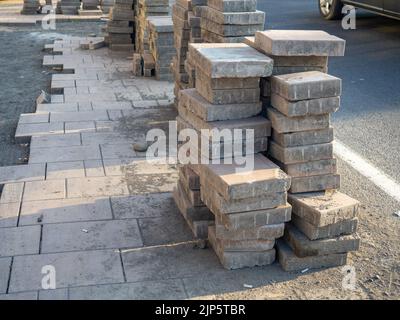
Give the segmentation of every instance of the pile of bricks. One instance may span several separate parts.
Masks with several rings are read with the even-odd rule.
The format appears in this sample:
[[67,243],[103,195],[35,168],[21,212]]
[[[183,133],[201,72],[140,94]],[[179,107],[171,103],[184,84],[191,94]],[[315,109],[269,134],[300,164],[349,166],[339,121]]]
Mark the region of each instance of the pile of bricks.
[[23,5],[23,7],[20,13],[25,15],[29,15],[36,14],[40,6],[40,4],[39,0],[24,0]]
[[70,15],[74,15],[78,14],[78,9],[80,9],[81,5],[81,4],[80,0],[60,0],[61,4],[60,5],[62,14]]
[[110,10],[114,5],[114,0],[100,0],[100,7],[103,13],[109,14]]
[[274,59],[273,77],[262,80],[262,92],[266,108],[266,113],[272,124],[272,138],[270,142],[269,155],[291,178],[291,185],[287,201],[292,205],[292,222],[286,225],[284,240],[280,240],[278,245],[279,259],[284,269],[289,271],[342,265],[346,263],[347,252],[357,250],[359,246],[359,238],[356,233],[359,202],[337,191],[340,186],[340,177],[337,173],[336,160],[333,155],[333,129],[330,123],[330,115],[340,107],[340,97],[342,88],[340,79],[327,74],[328,56],[344,56],[345,41],[321,31],[274,31],[256,32],[255,40],[247,39],[256,48]]
[[246,36],[252,36],[256,31],[264,29],[265,13],[261,11],[257,11],[256,8],[257,0],[208,0],[208,6],[203,8],[202,7],[201,20],[201,36],[204,42],[215,43],[238,43],[243,42]]
[[148,17],[149,45],[150,52],[155,62],[155,75],[157,80],[172,81],[173,77],[170,66],[172,60],[176,53],[174,45],[174,40],[173,23],[170,16],[162,17],[155,16],[157,17]]
[[134,4],[136,0],[115,0],[115,4],[111,9],[109,15],[109,21],[107,22],[106,33],[107,31],[106,42],[108,43],[111,50],[122,51],[127,51],[134,50],[134,43],[133,43],[135,31],[134,20]]
[[149,34],[147,18],[153,16],[161,17],[162,16],[168,16],[169,12],[169,0],[137,0],[136,15],[135,24],[136,22],[136,35],[135,39],[136,49],[136,53],[144,54],[145,53],[149,53]]
[[172,17],[174,28],[174,43],[176,51],[176,55],[173,59],[171,65],[171,69],[174,76],[175,84],[174,90],[175,98],[175,106],[178,107],[179,91],[185,89],[190,88],[189,83],[189,76],[185,69],[185,61],[187,57],[188,48],[190,37],[190,28],[188,19],[191,6],[191,0],[177,0],[175,4],[172,5]]
[[[201,199],[213,213],[215,217],[215,225],[209,225],[208,239],[224,267],[230,269],[270,264],[275,260],[275,240],[284,234],[284,222],[290,220],[291,207],[287,202],[287,191],[290,185],[290,179],[280,168],[261,154],[253,154],[267,150],[271,127],[270,121],[258,115],[261,110],[259,78],[271,74],[273,61],[245,44],[221,44],[189,44],[189,52],[195,64],[197,81],[196,89],[181,90],[179,102],[178,130],[189,128],[194,129],[202,140],[208,140],[209,148],[199,147],[205,141],[189,141],[191,161],[201,161],[201,165],[193,166],[200,179],[200,191]],[[234,157],[250,156],[255,162],[247,168],[236,163]],[[223,141],[215,137],[223,130],[230,133],[230,137],[224,137]],[[235,128],[241,132],[243,139],[233,140]],[[202,129],[220,129],[218,133],[203,134]],[[254,139],[245,131],[250,129],[254,134]],[[232,147],[233,152],[224,153]],[[220,163],[208,162],[218,159]],[[254,149],[246,149],[250,144]]]

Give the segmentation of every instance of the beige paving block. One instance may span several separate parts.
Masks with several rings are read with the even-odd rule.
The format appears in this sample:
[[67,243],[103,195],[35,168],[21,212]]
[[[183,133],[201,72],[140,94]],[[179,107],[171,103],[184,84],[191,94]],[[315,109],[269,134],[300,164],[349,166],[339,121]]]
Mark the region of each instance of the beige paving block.
[[85,160],[84,163],[85,173],[86,177],[100,177],[105,175],[103,164],[103,161],[101,160]]
[[122,177],[94,177],[92,178],[75,178],[67,179],[68,198],[77,198],[96,197],[109,196],[128,195],[130,194],[126,180]]
[[2,190],[0,201],[0,204],[15,203],[19,203],[21,202],[24,189],[24,183],[20,182],[22,183],[13,183],[5,184]]
[[65,186],[65,180],[63,179],[61,180],[52,180],[32,182],[26,182],[24,192],[23,201],[44,200],[57,199],[61,199],[65,198],[66,193]]
[[24,201],[21,207],[21,213],[19,223],[19,225],[45,224],[50,223],[55,223],[79,221],[102,220],[113,219],[110,203],[108,196],[103,198],[64,199],[56,200],[30,201]]
[[46,178],[47,180],[54,179],[61,179],[79,177],[84,177],[85,175],[84,166],[83,161],[72,161],[70,162],[61,162],[47,163],[47,167]]

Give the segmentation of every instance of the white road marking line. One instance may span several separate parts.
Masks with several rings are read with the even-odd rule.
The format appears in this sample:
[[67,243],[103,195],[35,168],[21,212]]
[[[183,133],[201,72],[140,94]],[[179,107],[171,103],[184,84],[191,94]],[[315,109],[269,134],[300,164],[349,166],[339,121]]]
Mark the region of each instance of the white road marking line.
[[386,174],[371,164],[349,148],[339,141],[335,139],[334,144],[334,153],[340,158],[346,162],[354,168],[354,169],[367,178],[386,193],[395,199],[400,202],[400,185],[390,177]]

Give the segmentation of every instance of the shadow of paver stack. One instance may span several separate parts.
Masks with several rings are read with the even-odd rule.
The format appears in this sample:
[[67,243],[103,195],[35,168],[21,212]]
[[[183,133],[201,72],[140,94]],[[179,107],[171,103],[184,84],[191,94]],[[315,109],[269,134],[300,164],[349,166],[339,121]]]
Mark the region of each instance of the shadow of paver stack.
[[[279,261],[284,269],[289,271],[309,268],[332,267],[346,264],[348,251],[358,250],[360,240],[356,233],[359,202],[338,191],[340,184],[340,177],[337,173],[336,159],[333,154],[333,129],[330,122],[330,114],[339,109],[342,86],[341,79],[320,71],[327,71],[327,56],[344,56],[345,41],[321,31],[306,31],[271,30],[256,33],[254,44],[258,49],[272,57],[278,64],[275,68],[277,75],[272,76],[268,84],[271,97],[270,105],[266,109],[267,115],[272,123],[272,137],[268,154],[291,178],[291,185],[287,199],[293,208],[291,222],[286,224],[284,239],[278,242]],[[278,68],[295,71],[295,73],[281,74]]]
[[265,13],[256,9],[257,0],[208,0],[208,6],[202,9],[201,18],[201,35],[204,42],[215,43],[238,43],[243,42],[245,37],[254,35],[255,32],[264,29]]
[[137,0],[115,0],[114,6],[110,9],[109,16],[109,21],[107,22],[106,33],[107,31],[106,42],[108,43],[111,50],[120,51],[134,51],[134,43],[133,43],[135,34],[134,17],[134,5]]
[[69,15],[74,15],[78,14],[78,9],[80,9],[81,5],[81,4],[80,0],[61,0],[61,4],[60,5],[62,14]]
[[23,7],[20,13],[24,15],[28,15],[37,14],[37,10],[38,10],[40,6],[40,2],[37,0],[24,0],[23,5]]
[[[171,62],[176,53],[174,45],[174,41],[173,22],[171,16],[155,16],[147,18],[149,34],[149,51],[154,61],[154,72],[157,80],[168,81],[173,81],[173,75],[170,68]],[[145,76],[146,74],[146,68],[145,70]]]
[[[275,164],[261,154],[254,154],[267,150],[267,142],[271,132],[270,120],[256,115],[261,111],[259,78],[269,76],[272,71],[273,60],[244,44],[220,44],[189,44],[189,52],[196,64],[196,89],[181,90],[179,102],[178,130],[194,129],[201,140],[189,141],[191,161],[202,161],[199,165],[192,166],[194,170],[200,178],[200,189],[201,199],[215,216],[215,225],[210,225],[208,231],[208,240],[225,268],[233,269],[271,264],[275,259],[275,240],[284,234],[284,222],[290,220],[291,207],[287,202],[287,191],[290,185],[290,178]],[[238,157],[249,161],[245,166],[237,161]],[[200,146],[204,141],[208,142],[208,147]],[[203,129],[216,130],[207,132]],[[224,133],[223,139],[219,136]]]
[[136,15],[135,24],[136,22],[136,34],[135,41],[136,47],[135,51],[140,54],[149,53],[149,34],[147,18],[153,16],[157,16],[159,17],[164,16],[168,16],[169,12],[169,0],[137,0]]

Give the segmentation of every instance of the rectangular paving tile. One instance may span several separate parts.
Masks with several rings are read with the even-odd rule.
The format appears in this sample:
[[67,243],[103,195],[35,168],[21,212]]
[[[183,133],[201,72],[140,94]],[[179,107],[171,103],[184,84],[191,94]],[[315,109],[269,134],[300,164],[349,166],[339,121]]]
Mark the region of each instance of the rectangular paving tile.
[[79,133],[72,133],[68,134],[59,134],[44,136],[32,136],[31,140],[31,144],[30,146],[31,150],[37,148],[45,148],[62,147],[66,147],[77,146],[81,145],[81,139]]
[[25,226],[23,227],[1,228],[0,233],[0,256],[12,256],[19,255],[34,254],[39,252],[41,228],[40,226]]
[[65,198],[66,194],[65,185],[65,179],[59,180],[51,180],[30,182],[26,182],[25,187],[23,199],[25,201],[42,200],[61,199]]
[[82,137],[82,144],[85,145],[89,145],[112,144],[126,144],[130,143],[133,144],[134,139],[132,139],[123,135],[119,133],[109,132],[83,132],[81,133]]
[[213,251],[210,249],[195,249],[192,243],[169,246],[165,246],[149,248],[147,247],[138,249],[126,250],[122,250],[122,255],[125,273],[128,281],[160,280],[165,279],[178,278],[192,276],[200,274],[211,275],[224,270]]
[[24,189],[24,183],[22,182],[20,183],[13,183],[5,184],[2,191],[0,200],[0,204],[13,203],[19,203],[21,202]]
[[36,291],[33,291],[29,292],[22,292],[7,294],[1,294],[0,296],[0,300],[37,300],[38,296],[38,294]]
[[156,299],[171,300],[185,299],[186,297],[185,290],[181,281],[177,280],[163,280],[159,281],[150,281],[131,283],[104,285],[69,288],[69,298],[73,300],[150,300]]
[[9,276],[10,272],[11,264],[11,257],[7,257],[3,258],[0,258],[0,294],[5,293],[6,293],[7,289]]
[[49,121],[49,113],[47,112],[42,112],[38,113],[31,113],[21,114],[19,120],[19,124],[39,123],[48,123]]
[[112,213],[109,198],[89,198],[83,199],[79,198],[75,199],[48,200],[40,201],[26,201],[22,203],[19,225],[43,224],[52,223],[97,220],[101,220],[112,219]]
[[34,135],[41,135],[60,134],[64,133],[64,123],[40,123],[38,124],[19,124],[17,128],[16,133],[15,135],[16,139],[21,139],[33,136]]
[[83,161],[70,161],[68,162],[59,162],[47,163],[46,180],[54,179],[60,179],[80,177],[85,177],[84,165]]
[[0,227],[13,227],[17,226],[19,213],[20,209],[20,203],[18,202],[16,203],[9,203],[1,204],[0,202]]
[[68,288],[64,288],[60,289],[54,289],[40,290],[38,293],[38,300],[68,300],[69,295]]
[[12,166],[0,167],[0,184],[4,184],[8,183],[28,181],[44,180],[45,172],[45,166],[44,162],[39,164],[34,164],[20,165]]
[[88,177],[100,177],[105,176],[105,174],[102,160],[85,160],[84,162],[85,172],[85,176]]
[[136,156],[136,153],[133,148],[133,144],[131,143],[127,143],[129,144],[102,144],[101,147],[101,151],[103,159],[127,159],[132,158]]
[[104,221],[82,222],[77,222],[57,224],[48,224],[43,226],[42,241],[41,252],[45,253],[101,249],[126,248],[141,247],[143,245],[137,221],[135,218],[128,220],[114,220]]
[[86,121],[105,120],[109,120],[108,113],[104,110],[105,111],[99,110],[101,111],[96,111],[74,112],[52,112],[50,115],[50,122],[67,122]]
[[123,177],[93,177],[91,178],[75,178],[67,179],[68,198],[77,198],[96,197],[111,196],[126,195],[130,194],[127,183]]
[[88,251],[33,255],[14,257],[10,283],[9,292],[14,292],[36,290],[42,289],[41,283],[43,275],[42,270],[43,266],[52,265],[56,271],[56,288],[64,288],[70,286],[82,286],[124,282],[124,280],[120,256],[118,250],[96,250],[94,251]]
[[72,133],[89,132],[93,132],[96,130],[94,121],[81,121],[79,122],[66,122],[65,125],[65,133]]
[[99,146],[78,146],[64,147],[42,148],[38,148],[32,149],[30,154],[29,163],[59,162],[73,161],[86,160],[92,160],[101,159],[101,156]]

